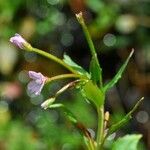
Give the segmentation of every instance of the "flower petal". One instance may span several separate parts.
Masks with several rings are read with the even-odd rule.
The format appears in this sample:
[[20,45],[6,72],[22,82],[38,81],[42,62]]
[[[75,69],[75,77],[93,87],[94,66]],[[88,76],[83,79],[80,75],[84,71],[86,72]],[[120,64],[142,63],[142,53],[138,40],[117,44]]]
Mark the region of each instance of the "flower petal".
[[29,92],[33,94],[38,95],[40,94],[42,89],[44,85],[44,83],[40,84],[39,84],[34,81],[30,81],[27,87]]
[[27,43],[25,39],[23,37],[16,33],[15,36],[14,36],[10,38],[10,42],[14,43],[15,45],[22,49],[23,49],[25,43]]
[[34,80],[33,80],[29,82],[27,87],[29,91],[35,88],[37,84]]
[[43,75],[40,73],[35,72],[33,71],[29,71],[29,77],[35,80],[41,79]]
[[40,94],[43,87],[47,78],[47,77],[44,76],[40,73],[35,72],[33,71],[29,71],[29,76],[32,80],[33,78],[33,80],[29,82],[28,87],[28,91],[29,89],[30,93],[34,93],[35,95],[39,95]]

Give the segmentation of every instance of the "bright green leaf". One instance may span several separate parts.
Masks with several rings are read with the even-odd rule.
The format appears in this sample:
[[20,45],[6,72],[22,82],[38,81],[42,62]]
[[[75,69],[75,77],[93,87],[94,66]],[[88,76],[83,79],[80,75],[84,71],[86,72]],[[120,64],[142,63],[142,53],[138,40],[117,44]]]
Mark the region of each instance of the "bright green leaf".
[[98,60],[94,58],[96,57],[92,57],[92,59],[90,63],[90,68],[91,78],[94,83],[97,84],[97,83],[102,84],[102,70],[99,64],[100,63],[96,61]]
[[142,97],[136,104],[133,108],[122,120],[115,124],[110,127],[108,131],[108,135],[109,135],[116,131],[126,124],[132,117],[133,112],[134,112],[141,103],[143,101],[144,97]]
[[86,75],[88,78],[90,76],[88,72],[86,71],[80,66],[73,61],[68,55],[64,54],[64,56],[63,61],[70,66],[80,74],[82,75]]
[[104,93],[94,84],[93,83],[91,80],[87,82],[83,87],[84,93],[87,99],[88,99],[92,102],[98,107],[99,107],[104,104]]
[[123,119],[110,127],[108,133],[109,135],[118,130],[122,127],[126,125],[132,117],[130,115],[126,115]]
[[137,145],[139,141],[142,136],[137,134],[132,134],[134,135],[127,135],[123,137],[118,139],[114,142],[112,146],[112,150],[137,150]]
[[104,91],[106,91],[114,86],[118,81],[121,77],[130,59],[133,54],[134,50],[132,50],[128,57],[122,66],[119,70],[118,72],[111,81],[104,86]]

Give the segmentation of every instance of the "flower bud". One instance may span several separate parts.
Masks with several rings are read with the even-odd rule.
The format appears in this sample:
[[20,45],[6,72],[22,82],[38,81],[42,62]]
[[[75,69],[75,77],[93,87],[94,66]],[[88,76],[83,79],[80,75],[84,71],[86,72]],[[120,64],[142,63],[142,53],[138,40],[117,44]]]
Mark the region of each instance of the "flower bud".
[[14,36],[10,38],[10,42],[11,42],[21,49],[27,48],[27,49],[31,47],[31,45],[20,35],[16,33],[15,36]]
[[76,17],[78,21],[80,24],[84,23],[84,21],[82,12],[81,12],[77,14],[76,13]]
[[43,102],[41,105],[42,108],[46,109],[55,101],[55,97],[53,97]]
[[105,117],[105,121],[109,121],[109,117],[110,115],[108,111],[106,111],[105,115],[104,119]]

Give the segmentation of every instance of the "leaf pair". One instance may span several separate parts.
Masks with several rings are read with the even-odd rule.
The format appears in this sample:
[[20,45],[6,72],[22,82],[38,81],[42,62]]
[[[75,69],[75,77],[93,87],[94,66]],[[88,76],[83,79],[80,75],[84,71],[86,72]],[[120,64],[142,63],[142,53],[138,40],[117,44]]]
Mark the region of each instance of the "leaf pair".
[[[83,86],[84,95],[98,107],[102,105],[103,105],[104,101],[104,95],[100,89],[98,87],[96,83],[99,82],[100,82],[101,71],[102,71],[96,58],[94,58],[98,56],[93,56],[92,61],[91,59],[90,70],[92,82],[90,79],[90,74],[87,72],[80,66],[73,61],[69,56],[65,54],[64,57],[64,62],[71,66],[74,70],[76,70],[79,74],[84,75],[87,77],[88,77],[89,81]],[[92,83],[94,82],[95,84]]]
[[[83,88],[85,93],[84,93],[88,99],[92,101],[95,105],[99,107],[100,106],[104,104],[104,98],[105,92],[106,92],[111,88],[118,82],[122,75],[130,59],[133,54],[134,50],[133,49],[124,63],[121,67],[118,72],[111,81],[107,83],[103,88],[102,85],[102,70],[99,64],[96,54],[95,55],[94,54],[90,63],[90,74],[84,70],[81,66],[77,65],[69,56],[65,55],[64,56],[64,62],[71,66],[75,70],[80,74],[84,75],[89,78],[91,74],[91,79],[87,84],[86,83],[84,88]],[[91,81],[92,79],[92,83]]]
[[102,68],[100,66],[98,61],[97,56],[96,54],[92,56],[92,58],[90,64],[90,74],[86,71],[80,66],[73,61],[68,55],[64,54],[64,58],[63,61],[70,66],[80,74],[83,75],[87,76],[89,79],[91,76],[91,79],[95,85],[96,84],[101,85],[100,87],[104,88],[103,89],[104,93],[105,92],[111,88],[118,82],[122,75],[128,63],[134,52],[133,48],[132,50],[128,57],[121,67],[117,73],[113,78],[112,80],[107,83],[107,84],[103,86],[105,87],[102,87]]

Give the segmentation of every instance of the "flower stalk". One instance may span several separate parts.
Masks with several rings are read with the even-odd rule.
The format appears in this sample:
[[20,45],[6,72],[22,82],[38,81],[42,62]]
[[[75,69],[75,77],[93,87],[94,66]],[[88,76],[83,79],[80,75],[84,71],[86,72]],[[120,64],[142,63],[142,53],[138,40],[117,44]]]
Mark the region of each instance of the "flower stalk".
[[59,95],[66,91],[68,89],[76,85],[76,83],[80,82],[80,80],[77,80],[73,81],[69,83],[64,86],[59,90],[56,92],[55,96],[51,97],[42,103],[41,106],[42,108],[46,109],[50,107]]
[[82,78],[81,75],[77,74],[60,74],[62,75],[58,75],[47,79],[46,83],[50,83],[50,82],[59,80],[64,79],[65,79],[69,78],[67,79],[72,78]]
[[78,72],[76,71],[71,67],[63,61],[57,57],[51,54],[41,50],[33,47],[20,35],[16,33],[15,36],[14,36],[10,38],[10,42],[11,42],[21,49],[23,49],[30,52],[34,52],[51,60],[59,64],[64,67],[71,72],[75,74],[78,74]]
[[88,30],[84,20],[82,12],[78,13],[80,14],[76,14],[76,17],[78,21],[81,25],[85,35],[87,41],[90,48],[90,49],[92,56],[97,55],[96,52],[94,45]]
[[97,140],[96,138],[97,144],[97,149],[95,150],[101,150],[102,144],[104,133],[104,106],[101,106],[101,107],[97,109],[98,115],[98,123],[97,136]]
[[51,54],[44,51],[40,50],[36,48],[30,47],[25,47],[28,49],[25,49],[31,52],[34,52],[49,59],[59,64],[71,72],[75,74],[78,74],[77,71],[76,72],[73,68],[72,70],[72,67],[71,67],[64,62],[62,60],[55,56]]
[[92,40],[91,36],[85,23],[82,12],[78,13],[80,14],[76,14],[76,17],[78,21],[81,25],[82,28],[87,41],[90,49],[91,54],[97,65],[100,69],[101,75],[100,73],[99,80],[99,86],[102,87],[102,70],[100,66],[99,61],[97,57],[96,48],[95,50],[94,44]]

